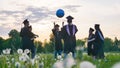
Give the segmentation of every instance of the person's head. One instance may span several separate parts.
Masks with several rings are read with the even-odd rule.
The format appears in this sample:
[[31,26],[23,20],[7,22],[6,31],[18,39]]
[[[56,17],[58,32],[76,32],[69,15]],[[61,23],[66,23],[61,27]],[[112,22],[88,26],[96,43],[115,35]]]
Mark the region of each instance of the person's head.
[[66,18],[69,25],[70,24],[72,23],[72,19],[75,19],[71,16],[67,16]]
[[29,31],[32,31],[32,26],[27,27],[29,28]]
[[29,26],[29,21],[27,19],[23,21],[24,26],[27,27]]
[[90,34],[94,32],[94,29],[92,28],[90,28],[89,31]]
[[57,24],[56,23],[55,28],[58,32],[59,30],[59,25]]
[[100,30],[100,26],[99,28],[100,24],[95,24],[95,28],[96,30]]

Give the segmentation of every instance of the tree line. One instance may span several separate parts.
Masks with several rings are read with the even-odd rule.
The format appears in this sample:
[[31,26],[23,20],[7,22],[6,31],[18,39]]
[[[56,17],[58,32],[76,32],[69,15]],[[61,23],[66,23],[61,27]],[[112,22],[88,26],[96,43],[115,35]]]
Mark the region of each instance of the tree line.
[[[10,38],[5,39],[1,37],[0,38],[0,53],[2,53],[2,49],[3,50],[7,48],[11,48],[11,53],[13,53],[17,52],[17,49],[21,48],[22,43],[21,42],[21,38],[19,34],[21,34],[15,29],[13,29],[8,33],[9,37]],[[46,41],[48,40],[44,40],[44,42],[38,41],[34,41],[34,45],[36,46],[38,54],[39,53],[50,53],[54,52],[54,44],[55,40],[54,42],[54,37],[52,33],[51,32],[49,42]],[[119,52],[120,50],[120,40],[116,39],[118,38],[116,36],[114,40],[113,40],[110,38],[106,37],[104,43],[104,51],[107,52]],[[87,46],[86,48],[87,43],[85,42],[87,42],[87,38],[83,38],[85,39],[77,39],[76,43],[78,47],[79,46],[80,46],[84,47],[84,51],[87,51]]]

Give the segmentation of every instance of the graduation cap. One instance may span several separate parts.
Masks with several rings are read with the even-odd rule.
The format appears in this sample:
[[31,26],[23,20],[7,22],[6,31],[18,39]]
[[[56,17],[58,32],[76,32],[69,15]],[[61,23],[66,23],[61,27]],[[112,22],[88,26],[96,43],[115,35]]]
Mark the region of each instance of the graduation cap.
[[26,18],[23,22],[23,24],[25,24],[29,23],[29,22]]
[[70,16],[65,17],[69,20],[75,19],[73,17],[69,15]]
[[101,25],[99,24],[95,24],[96,27],[99,27]]
[[59,27],[58,23],[57,25],[56,23],[55,27]]
[[94,29],[92,28],[89,29],[92,31],[94,31]]

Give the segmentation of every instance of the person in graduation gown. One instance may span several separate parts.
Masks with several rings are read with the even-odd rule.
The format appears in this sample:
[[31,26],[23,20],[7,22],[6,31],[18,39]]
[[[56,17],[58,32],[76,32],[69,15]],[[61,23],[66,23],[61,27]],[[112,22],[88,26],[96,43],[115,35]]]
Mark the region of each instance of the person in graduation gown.
[[31,42],[29,43],[31,43],[30,48],[32,54],[31,55],[32,58],[34,58],[36,54],[36,48],[34,44],[34,39],[38,37],[39,37],[39,36],[33,33],[32,30],[32,26],[27,27],[29,28],[30,34],[29,33]]
[[92,56],[93,55],[93,51],[94,41],[94,33],[93,35],[94,29],[92,28],[90,28],[89,31],[88,41],[87,46],[87,52],[89,56]]
[[57,58],[57,56],[62,54],[63,47],[62,44],[62,40],[61,31],[59,29],[59,25],[54,23],[54,28],[52,30],[55,40],[55,46],[54,44],[55,49],[54,56],[56,60]]
[[97,51],[97,58],[103,59],[104,57],[104,49],[103,51],[104,43],[104,37],[102,32],[100,28],[100,25],[99,24],[95,24],[95,31],[96,29],[95,34],[95,44]]
[[24,26],[25,27],[21,28],[20,35],[22,39],[22,48],[23,50],[28,49],[30,49],[31,44],[29,43],[31,42],[30,37],[30,32],[28,26],[29,28],[29,21],[27,19],[23,21]]
[[66,19],[67,17],[67,23],[69,23],[61,28],[62,32],[62,36],[64,41],[64,57],[66,57],[68,53],[70,53],[71,51],[73,58],[75,58],[75,54],[76,40],[76,36],[75,36],[78,30],[76,26],[77,25],[72,24],[72,20],[75,19],[71,16],[67,16]]
[[[21,29],[20,34],[20,35],[22,39],[22,48],[23,50],[28,49],[31,51],[34,51],[32,50],[34,45],[33,40],[31,40],[32,34],[29,27],[29,21],[27,19],[23,21],[24,27]],[[34,54],[33,56],[34,53],[31,54],[33,55],[32,58],[34,58]]]

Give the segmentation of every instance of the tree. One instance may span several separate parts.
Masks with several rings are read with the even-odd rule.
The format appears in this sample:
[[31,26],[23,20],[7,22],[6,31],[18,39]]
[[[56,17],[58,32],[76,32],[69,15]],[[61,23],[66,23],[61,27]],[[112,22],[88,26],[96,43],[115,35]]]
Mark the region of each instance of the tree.
[[113,51],[113,40],[109,38],[105,38],[104,43],[104,51],[109,52],[109,51]]
[[3,48],[3,44],[5,40],[1,37],[0,38],[0,53],[1,53]]
[[19,47],[20,49],[22,44],[21,43],[20,33],[16,30],[14,29],[12,30],[8,33],[8,34],[10,38],[10,42],[12,42],[10,44],[12,49],[15,50],[17,50]]
[[37,52],[42,53],[40,52],[44,52],[43,48],[42,43],[41,41],[35,41],[34,44],[36,46],[37,50]]

